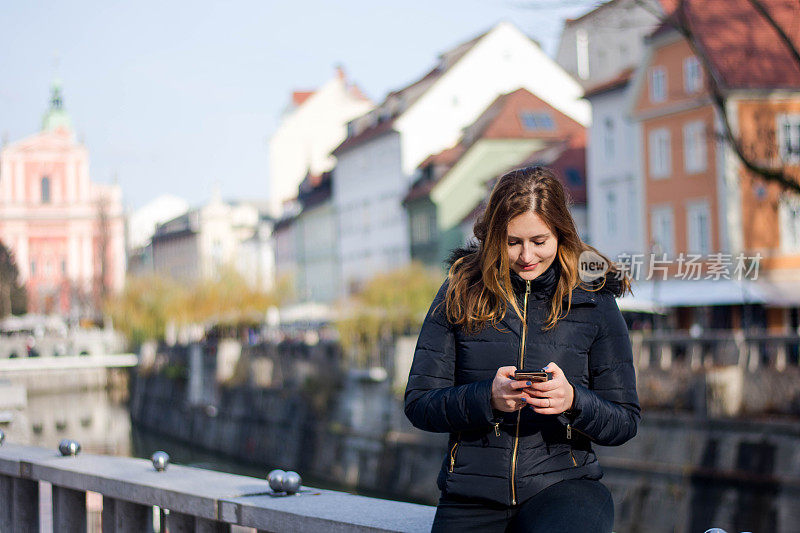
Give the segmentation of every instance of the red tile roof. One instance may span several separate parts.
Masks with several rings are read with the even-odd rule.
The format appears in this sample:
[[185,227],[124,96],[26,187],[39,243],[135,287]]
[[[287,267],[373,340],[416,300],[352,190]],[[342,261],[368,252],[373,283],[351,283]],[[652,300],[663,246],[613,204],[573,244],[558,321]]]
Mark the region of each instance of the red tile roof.
[[331,153],[335,155],[338,155],[347,150],[364,142],[380,136],[393,130],[394,119],[392,118],[379,123],[378,124],[366,129],[358,134],[347,138],[337,147]]
[[440,165],[448,167],[452,167],[460,158],[466,150],[465,146],[460,143],[459,144],[432,155],[425,159],[419,166],[421,168],[432,164],[436,165]]
[[292,94],[292,101],[293,105],[298,106],[302,105],[306,100],[314,94],[314,91],[294,91]]
[[[699,41],[698,45],[708,56],[725,87],[734,89],[777,88],[800,88],[800,67],[776,32],[753,7],[748,0],[676,0],[678,8],[653,34],[655,35],[668,31],[682,8],[685,12],[689,26]],[[800,49],[800,3],[793,0],[761,0],[762,4],[788,35],[795,47]]]
[[423,169],[429,166],[434,166],[430,175],[424,177],[416,180],[411,186],[403,201],[403,203],[427,196],[432,189],[447,172],[451,168],[455,165],[467,149],[467,148],[462,142],[452,147],[430,156],[421,163],[418,168]]
[[[464,135],[456,146],[430,156],[418,166],[423,168],[432,164],[443,167],[432,179],[419,180],[412,185],[404,201],[409,201],[428,195],[433,187],[473,144],[482,139],[540,139],[546,142],[546,146],[559,145],[584,147],[585,143],[585,128],[580,124],[523,88],[500,96],[469,126],[464,131]],[[554,123],[554,130],[531,130],[523,127],[521,115],[526,112],[548,112]],[[581,171],[585,175],[585,162]]]
[[438,179],[427,179],[425,180],[420,180],[414,183],[404,198],[402,203],[405,205],[408,202],[421,198],[427,197],[438,182]]
[[587,88],[584,93],[584,98],[588,98],[596,95],[616,89],[627,85],[632,78],[634,70],[633,68],[626,68],[615,77],[611,79]]
[[[512,92],[498,97],[467,130],[479,129],[470,133],[473,138],[509,139],[513,138],[530,139],[540,139],[562,138],[566,136],[585,132],[585,128],[577,122],[524,88],[520,88]],[[527,112],[546,112],[551,116],[555,128],[551,130],[532,130],[525,127],[522,121],[522,114]]]

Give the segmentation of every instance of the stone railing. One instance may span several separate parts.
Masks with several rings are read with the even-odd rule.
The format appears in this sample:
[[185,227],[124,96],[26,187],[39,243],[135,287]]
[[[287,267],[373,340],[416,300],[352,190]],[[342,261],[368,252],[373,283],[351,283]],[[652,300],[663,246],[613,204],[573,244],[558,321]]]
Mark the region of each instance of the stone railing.
[[639,369],[656,366],[666,370],[677,364],[687,364],[694,370],[706,367],[737,365],[752,372],[766,367],[781,371],[792,365],[797,366],[800,346],[800,335],[778,335],[762,333],[750,333],[746,335],[741,331],[729,331],[707,332],[701,336],[694,337],[685,332],[664,332],[644,334],[640,331],[632,331],[630,335],[633,347],[634,357]]
[[[241,531],[237,526],[272,532],[291,531],[425,531],[431,528],[435,507],[370,498],[340,492],[302,487],[294,496],[271,492],[266,480],[170,464],[164,471],[157,472],[149,460],[86,454],[63,456],[54,450],[5,443],[0,449],[0,532],[37,532],[43,522],[52,523],[54,533],[87,530],[87,491],[102,494],[102,532],[188,531],[201,532]],[[40,486],[48,483],[52,497],[49,505],[40,506]]]

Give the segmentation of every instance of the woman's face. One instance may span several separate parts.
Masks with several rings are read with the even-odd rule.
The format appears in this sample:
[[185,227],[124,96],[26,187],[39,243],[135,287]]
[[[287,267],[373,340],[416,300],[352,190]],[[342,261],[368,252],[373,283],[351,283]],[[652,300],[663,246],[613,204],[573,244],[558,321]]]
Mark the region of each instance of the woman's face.
[[529,281],[536,278],[550,266],[556,257],[558,242],[556,237],[542,220],[531,210],[511,219],[507,227],[509,263],[511,267],[522,279]]

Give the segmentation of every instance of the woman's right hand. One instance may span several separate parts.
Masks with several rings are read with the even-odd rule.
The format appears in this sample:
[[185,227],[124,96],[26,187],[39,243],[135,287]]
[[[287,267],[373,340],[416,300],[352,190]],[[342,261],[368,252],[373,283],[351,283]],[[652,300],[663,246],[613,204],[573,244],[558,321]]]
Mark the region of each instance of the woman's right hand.
[[530,396],[525,392],[521,390],[531,384],[525,381],[518,381],[514,379],[514,374],[517,369],[513,366],[499,367],[492,384],[491,404],[494,409],[505,412],[512,412],[520,409],[526,405]]

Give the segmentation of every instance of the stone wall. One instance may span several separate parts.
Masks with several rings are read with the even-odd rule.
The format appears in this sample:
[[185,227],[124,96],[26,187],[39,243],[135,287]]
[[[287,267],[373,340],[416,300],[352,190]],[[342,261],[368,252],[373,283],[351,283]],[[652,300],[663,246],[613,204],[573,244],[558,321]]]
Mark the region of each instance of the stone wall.
[[[713,526],[732,531],[789,531],[800,519],[800,421],[797,417],[767,418],[766,412],[796,413],[797,367],[790,367],[779,373],[764,367],[755,373],[738,367],[690,369],[678,364],[668,369],[652,367],[638,371],[639,388],[644,410],[638,437],[616,448],[597,447],[606,482],[613,492],[616,509],[615,531],[701,532]],[[187,400],[187,376],[167,378],[162,371],[134,378],[131,416],[139,426],[268,470],[272,468],[294,469],[310,479],[385,497],[435,504],[439,495],[434,482],[446,449],[446,435],[425,433],[412,428],[403,415],[402,401],[392,390],[392,378],[381,380],[368,371],[344,371],[336,361],[335,352],[317,347],[243,348],[243,357],[270,369],[267,388],[254,386],[265,378],[237,371],[242,383],[218,386],[212,402],[190,404]],[[734,406],[739,413],[758,413],[760,418],[723,416]]]

